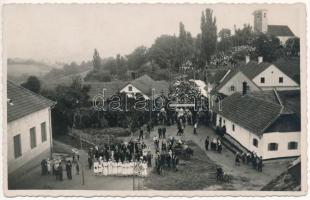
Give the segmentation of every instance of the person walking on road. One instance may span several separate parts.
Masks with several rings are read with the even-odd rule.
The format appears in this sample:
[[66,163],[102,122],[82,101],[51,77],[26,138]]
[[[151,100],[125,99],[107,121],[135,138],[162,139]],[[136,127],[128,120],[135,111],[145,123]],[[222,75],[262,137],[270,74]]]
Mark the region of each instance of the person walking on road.
[[210,139],[208,135],[205,141],[205,148],[208,152],[209,147]]

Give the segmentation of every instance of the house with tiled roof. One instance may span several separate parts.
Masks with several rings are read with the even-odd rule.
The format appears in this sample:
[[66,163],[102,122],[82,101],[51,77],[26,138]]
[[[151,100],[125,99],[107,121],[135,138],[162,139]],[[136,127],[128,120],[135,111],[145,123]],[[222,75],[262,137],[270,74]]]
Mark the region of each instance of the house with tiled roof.
[[258,156],[262,156],[264,160],[286,157],[293,157],[300,156],[300,136],[301,132],[300,115],[300,91],[286,91],[268,90],[266,91],[257,91],[249,93],[246,92],[242,93],[237,92],[227,97],[217,104],[214,104],[213,111],[216,117],[216,126],[226,128],[226,137],[233,140],[249,152],[254,151]]
[[[283,66],[283,64],[275,62],[275,63],[264,62],[262,57],[258,57],[258,61],[250,61],[248,56],[246,62],[241,64],[235,68],[228,71],[222,78],[216,86],[212,89],[211,94],[222,94],[228,96],[236,92],[242,92],[244,87],[249,91],[270,90],[276,89],[277,90],[299,90],[300,87],[296,79],[296,76],[299,72],[299,65],[295,66]],[[294,70],[298,72],[293,73]]]
[[147,100],[152,98],[152,89],[155,96],[156,95],[160,95],[162,94],[166,96],[168,95],[169,87],[169,85],[167,81],[156,81],[151,78],[147,75],[143,75],[129,82],[122,81],[102,82],[85,82],[83,83],[90,86],[90,90],[88,93],[90,97],[91,100],[93,100],[97,97],[103,95],[105,99],[106,100],[118,93],[126,93],[128,96],[133,97],[138,93],[142,95]]
[[13,180],[21,174],[36,165],[39,165],[42,159],[50,157],[52,150],[52,136],[51,113],[51,109],[56,103],[38,94],[32,92],[10,81],[7,81],[7,156],[9,180]]
[[260,9],[253,12],[254,18],[254,31],[258,33],[264,33],[272,35],[278,38],[282,44],[286,44],[285,43],[288,39],[296,37],[289,27],[286,25],[269,25],[268,22],[268,11],[264,9]]

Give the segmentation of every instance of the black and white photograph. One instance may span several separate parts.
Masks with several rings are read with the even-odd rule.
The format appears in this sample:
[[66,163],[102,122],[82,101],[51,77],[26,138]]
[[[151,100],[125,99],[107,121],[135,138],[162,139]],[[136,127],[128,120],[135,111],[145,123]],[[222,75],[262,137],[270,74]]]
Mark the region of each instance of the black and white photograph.
[[202,195],[211,193],[240,195],[243,191],[250,195],[258,194],[279,195],[303,195],[307,190],[307,141],[306,38],[306,5],[301,3],[291,4],[137,4],[46,4],[7,4],[2,7],[3,68],[2,72],[3,132],[3,185],[6,195],[11,196],[38,194],[42,196],[55,196],[59,190],[69,195],[91,196],[96,193],[103,196],[111,191],[117,196],[121,196],[122,192],[137,195],[169,194],[191,196],[198,192]]

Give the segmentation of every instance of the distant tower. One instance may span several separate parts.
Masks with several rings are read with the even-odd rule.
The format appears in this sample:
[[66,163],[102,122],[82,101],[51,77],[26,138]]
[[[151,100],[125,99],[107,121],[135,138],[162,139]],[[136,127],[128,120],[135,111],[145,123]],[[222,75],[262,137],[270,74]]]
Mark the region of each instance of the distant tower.
[[253,12],[254,18],[254,30],[255,32],[259,32],[266,33],[268,29],[268,22],[267,18],[268,19],[267,15],[268,11],[266,10],[260,9],[262,10],[257,10]]

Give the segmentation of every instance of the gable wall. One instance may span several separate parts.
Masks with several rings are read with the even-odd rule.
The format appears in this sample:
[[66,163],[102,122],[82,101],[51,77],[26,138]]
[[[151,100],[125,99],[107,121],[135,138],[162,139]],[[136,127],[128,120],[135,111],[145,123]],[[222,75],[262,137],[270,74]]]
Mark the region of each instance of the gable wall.
[[[269,67],[254,78],[253,81],[254,83],[263,89],[266,88],[277,88],[277,87],[281,88],[286,87],[286,88],[295,87],[299,88],[299,85],[288,76],[281,71],[276,67],[273,65],[272,65]],[[279,77],[283,77],[283,83],[279,83]],[[265,79],[265,83],[261,83],[261,77],[264,77]]]
[[[242,73],[240,72],[239,72],[234,76],[223,86],[222,87],[219,91],[219,93],[222,93],[229,96],[230,95],[236,92],[242,92],[243,87],[242,83],[245,81],[246,81],[249,87],[249,91],[247,92],[256,91],[260,90],[257,86]],[[231,91],[231,86],[233,86],[235,87],[235,91]]]

